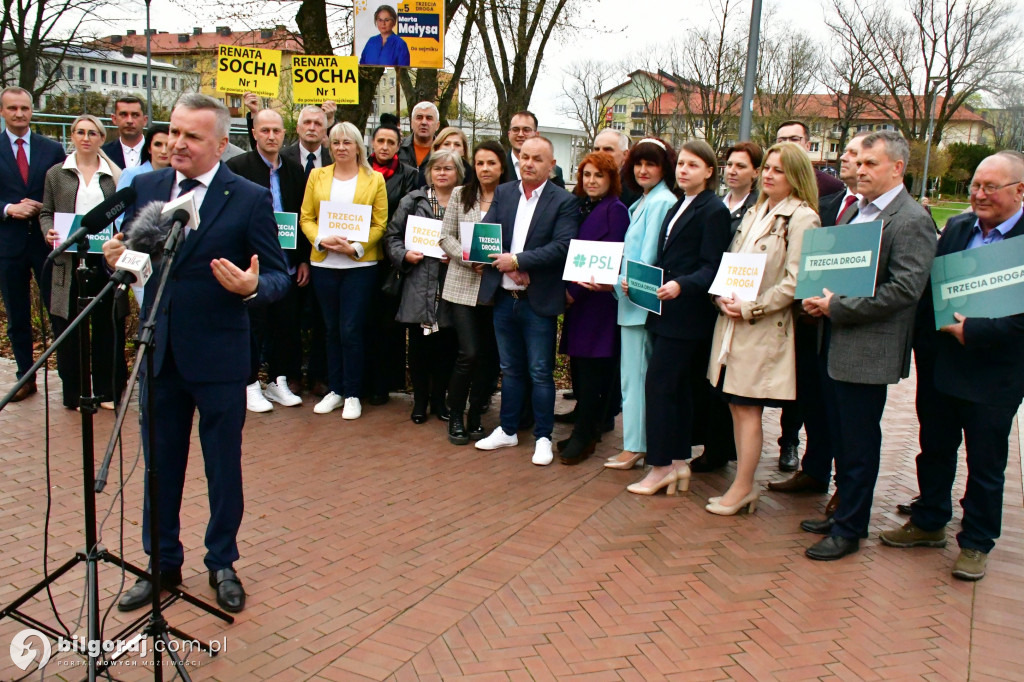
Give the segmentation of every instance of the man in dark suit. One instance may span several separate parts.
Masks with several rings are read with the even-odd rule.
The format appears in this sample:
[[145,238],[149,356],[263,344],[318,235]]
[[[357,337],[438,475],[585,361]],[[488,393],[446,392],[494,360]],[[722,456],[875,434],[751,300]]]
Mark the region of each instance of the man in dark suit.
[[306,179],[313,168],[319,168],[332,164],[333,160],[329,147],[325,142],[329,125],[328,117],[323,108],[314,105],[310,105],[303,108],[300,112],[296,127],[299,142],[282,148],[281,155],[285,158],[291,160],[302,166]]
[[822,561],[839,559],[858,550],[860,538],[867,536],[873,493],[879,469],[882,436],[880,423],[886,402],[887,386],[909,376],[912,333],[916,306],[927,281],[935,250],[934,226],[929,215],[907,192],[902,182],[910,151],[906,140],[893,131],[880,131],[864,137],[857,159],[860,199],[856,211],[843,215],[844,225],[880,220],[884,223],[874,297],[845,297],[823,289],[823,295],[805,299],[802,306],[811,316],[828,318],[824,327],[828,374],[834,381],[833,395],[824,398],[835,401],[831,411],[838,421],[831,428],[838,444],[835,450],[838,505],[832,518],[803,521],[801,529],[828,536],[805,551],[809,558]]
[[404,139],[401,143],[398,152],[400,162],[418,169],[418,187],[427,185],[425,171],[427,162],[431,153],[434,138],[439,128],[440,121],[438,108],[432,102],[424,101],[415,105],[410,114],[411,128],[412,134]]
[[[540,135],[538,128],[538,121],[536,115],[529,111],[524,110],[513,115],[510,120],[510,128],[507,134],[511,148],[507,155],[505,174],[502,182],[511,182],[521,179],[519,155],[523,144],[527,140]],[[565,184],[561,167],[555,164],[551,172],[550,180],[560,188],[564,188]]]
[[[200,413],[200,434],[207,476],[211,516],[205,539],[210,585],[216,589],[218,605],[234,613],[245,607],[245,592],[232,564],[238,559],[237,534],[242,518],[241,440],[245,416],[245,387],[250,368],[247,305],[266,304],[282,298],[289,285],[284,256],[278,244],[270,192],[234,174],[218,160],[227,144],[230,115],[222,103],[205,95],[190,94],[182,96],[171,113],[169,141],[172,168],[137,176],[132,183],[137,192],[136,206],[173,199],[191,190],[200,215],[199,227],[189,229],[176,257],[156,318],[152,376],[147,379],[141,399],[147,464],[156,463],[160,480],[160,499],[146,499],[143,521],[143,546],[150,553],[148,505],[158,504],[160,515],[158,533],[163,585],[179,585],[184,555],[179,536],[179,515],[195,409]],[[141,578],[122,598],[118,607],[125,612],[149,604],[153,587]],[[111,268],[124,249],[122,234],[103,244],[104,257]],[[156,274],[147,285],[142,316],[148,316],[160,278]],[[155,452],[148,452],[148,429],[154,430]],[[124,223],[130,233],[134,209],[130,209]],[[153,413],[149,413],[150,390]]]
[[[1002,503],[1009,434],[1024,393],[1024,313],[1003,318],[968,318],[955,313],[956,322],[935,331],[933,301],[929,286],[921,300],[914,347],[917,372],[917,409],[921,450],[916,459],[920,496],[911,506],[911,519],[901,528],[881,532],[881,542],[894,547],[943,547],[946,543],[945,525],[952,519],[951,495],[961,442],[966,438],[967,482],[962,504],[963,520],[957,540],[961,550],[951,575],[964,580],[978,580],[985,575],[987,558],[1001,532]],[[975,172],[971,186],[972,212],[949,219],[937,246],[938,257],[1024,236],[1024,161],[1016,152],[1000,152],[983,160]]]
[[[312,245],[301,234],[297,234],[296,247],[287,251],[289,275],[292,281],[285,296],[280,300],[265,306],[249,308],[252,346],[251,370],[247,387],[247,410],[255,412],[265,412],[273,409],[272,401],[287,406],[299,406],[303,400],[296,394],[301,392],[301,334],[298,290],[309,283],[309,256]],[[302,167],[280,154],[285,132],[282,116],[273,109],[263,109],[253,116],[253,133],[257,149],[228,160],[226,166],[242,177],[270,190],[275,211],[299,214],[305,188],[305,178]],[[269,381],[264,395],[259,381],[258,373],[264,340],[268,341]]]
[[[18,87],[7,87],[0,95],[0,108],[7,129],[0,140],[0,257],[0,289],[7,314],[7,332],[17,364],[17,377],[21,377],[33,365],[33,342],[31,320],[30,284],[33,272],[45,302],[50,300],[50,271],[43,272],[43,265],[50,250],[43,238],[38,219],[43,197],[45,175],[52,166],[64,162],[66,156],[61,145],[31,131],[32,99],[27,91]],[[15,393],[13,401],[23,400],[38,391],[34,378]]]
[[131,168],[140,165],[144,142],[145,129],[148,123],[148,118],[145,113],[143,102],[137,96],[125,95],[115,101],[113,118],[118,130],[118,138],[104,145],[102,149],[110,159],[123,169]]
[[488,450],[518,445],[517,435],[527,387],[532,382],[531,390],[536,442],[532,463],[547,466],[553,459],[551,440],[553,425],[555,390],[553,375],[558,315],[565,309],[565,289],[561,278],[570,241],[578,230],[578,205],[575,196],[547,181],[555,162],[553,147],[545,137],[533,137],[524,143],[520,155],[522,178],[521,182],[501,184],[496,191],[491,207],[482,222],[502,224],[502,253],[494,257],[493,268],[485,268],[479,296],[482,302],[494,302],[494,324],[502,373],[501,424],[492,434],[476,443],[477,449]]

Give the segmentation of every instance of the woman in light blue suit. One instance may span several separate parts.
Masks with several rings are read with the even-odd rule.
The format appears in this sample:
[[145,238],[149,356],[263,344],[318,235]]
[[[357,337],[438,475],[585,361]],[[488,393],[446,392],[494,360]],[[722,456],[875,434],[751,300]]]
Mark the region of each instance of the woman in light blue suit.
[[[676,153],[669,144],[657,138],[644,138],[633,147],[624,165],[623,184],[635,191],[642,191],[644,195],[629,208],[630,222],[624,241],[624,258],[653,265],[657,257],[657,241],[666,214],[680,198],[674,193]],[[621,329],[621,362],[620,366],[623,422],[623,451],[606,462],[605,467],[616,469],[632,469],[644,456],[646,451],[645,380],[651,349],[649,337],[645,329],[648,311],[631,303],[625,296],[620,282],[614,289],[618,304],[618,323]]]

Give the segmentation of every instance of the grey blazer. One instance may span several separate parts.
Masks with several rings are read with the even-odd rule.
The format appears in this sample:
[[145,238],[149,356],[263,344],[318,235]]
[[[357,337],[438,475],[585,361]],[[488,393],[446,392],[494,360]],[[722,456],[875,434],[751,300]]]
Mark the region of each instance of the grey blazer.
[[[833,296],[830,306],[831,335],[828,363],[829,374],[834,380],[864,384],[894,384],[909,375],[912,346],[912,334],[916,307],[928,280],[936,246],[935,230],[929,213],[904,190],[878,216],[884,222],[874,298]],[[857,213],[849,210],[840,223],[846,225]]]

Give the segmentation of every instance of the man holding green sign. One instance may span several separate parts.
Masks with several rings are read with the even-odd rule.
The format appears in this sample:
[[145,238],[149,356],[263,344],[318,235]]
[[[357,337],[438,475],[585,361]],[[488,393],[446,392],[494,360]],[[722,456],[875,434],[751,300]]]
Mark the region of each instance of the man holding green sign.
[[[953,320],[936,331],[934,322],[939,308],[949,300],[941,295],[946,259],[962,258],[964,253],[979,250],[971,275],[990,274],[980,253],[1010,250],[1024,237],[1024,157],[1015,152],[1000,152],[980,162],[970,187],[972,212],[950,219],[939,241],[932,277],[935,296],[927,289],[919,307],[914,348],[917,370],[917,410],[920,426],[920,452],[917,463],[920,497],[911,504],[911,520],[902,527],[880,533],[881,542],[894,547],[943,547],[946,543],[945,527],[952,517],[951,493],[956,471],[959,445],[966,437],[968,477],[965,495],[961,502],[964,518],[957,539],[961,551],[952,571],[953,577],[976,581],[985,575],[987,557],[1001,531],[1002,500],[1009,436],[1015,415],[1024,394],[1024,320],[1022,283],[997,288],[1005,303],[1016,306],[1018,313],[999,317],[952,312]],[[972,308],[971,295],[958,299],[964,311]],[[1024,269],[1024,261],[1017,260],[1017,269]]]

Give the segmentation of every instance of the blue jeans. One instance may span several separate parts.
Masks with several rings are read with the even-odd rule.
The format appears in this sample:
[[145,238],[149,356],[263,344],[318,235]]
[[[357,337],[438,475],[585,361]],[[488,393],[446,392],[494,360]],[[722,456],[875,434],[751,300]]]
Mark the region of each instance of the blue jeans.
[[372,266],[346,269],[336,269],[313,266],[311,270],[312,282],[323,313],[326,330],[328,381],[330,390],[345,398],[360,396],[362,386],[365,349],[365,326],[370,299],[376,280],[376,265]]
[[557,330],[557,317],[537,316],[525,298],[517,299],[504,290],[499,290],[494,304],[494,326],[502,374],[501,428],[508,435],[514,435],[518,429],[528,381],[532,381],[532,401],[535,423],[534,432],[535,438],[550,438],[553,430],[555,391],[553,376]]

